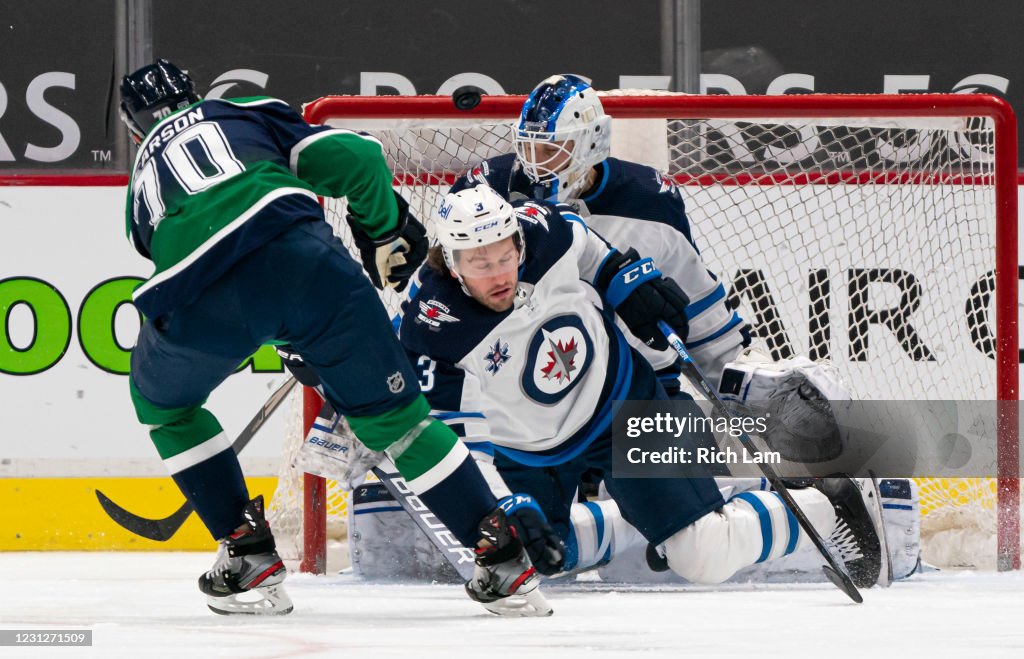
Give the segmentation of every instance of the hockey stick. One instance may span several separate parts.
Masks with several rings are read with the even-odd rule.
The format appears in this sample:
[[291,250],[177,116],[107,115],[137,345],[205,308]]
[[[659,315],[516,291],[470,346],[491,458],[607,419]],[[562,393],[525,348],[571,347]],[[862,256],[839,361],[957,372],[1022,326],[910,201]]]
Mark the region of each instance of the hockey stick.
[[[161,519],[149,519],[134,514],[121,507],[98,489],[94,491],[101,506],[111,519],[127,530],[142,537],[156,541],[167,541],[176,533],[193,511],[193,505],[186,500],[180,508],[168,517]],[[232,449],[236,455],[243,450],[269,418],[280,406],[296,383],[295,377],[289,377],[271,396],[233,442]]]
[[370,471],[382,482],[388,491],[410,516],[421,531],[444,556],[464,581],[468,581],[472,578],[475,564],[473,551],[463,546],[446,527],[409,488],[389,458],[385,457],[379,465]]
[[[463,580],[467,581],[472,577],[475,564],[475,553],[463,546],[447,528],[443,522],[435,516],[416,494],[412,491],[390,458],[385,455],[381,461],[370,470],[380,481],[396,501],[411,518],[419,529],[444,556]],[[325,400],[318,415],[320,419],[329,420],[328,424],[330,428],[336,428],[341,422],[341,418],[329,402]],[[323,477],[330,477],[326,471]],[[353,436],[352,441],[360,441]],[[321,397],[323,392],[317,392]]]
[[[757,464],[773,488],[796,518],[801,527],[829,565],[821,566],[827,578],[855,602],[860,603],[864,600],[848,574],[843,562],[831,550],[803,512],[771,465],[766,463]],[[670,326],[662,320],[657,324],[670,345],[683,361],[683,369],[691,383],[700,389],[712,404],[716,412],[730,420],[733,416],[717,393],[710,385],[700,369],[690,356],[680,338]],[[741,429],[739,440],[747,450],[755,454],[760,451],[748,434]]]

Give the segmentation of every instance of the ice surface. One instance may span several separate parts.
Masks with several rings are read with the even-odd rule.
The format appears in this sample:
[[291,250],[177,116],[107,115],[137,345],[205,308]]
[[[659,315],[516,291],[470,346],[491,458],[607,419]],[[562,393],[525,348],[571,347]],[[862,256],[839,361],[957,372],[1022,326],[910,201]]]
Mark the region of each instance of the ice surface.
[[212,564],[212,553],[0,553],[0,574],[3,578],[0,629],[92,629],[93,648],[0,649],[0,657],[245,657],[347,657],[352,659],[454,657],[538,658],[543,657],[694,657],[727,656],[803,658],[863,657],[890,650],[892,657],[1024,657],[1024,573],[926,573],[888,588],[865,591],[865,604],[855,605],[831,585],[731,586],[724,588],[618,586],[593,582],[548,586],[546,592],[556,611],[552,618],[502,619],[485,612],[456,586],[365,584],[346,576],[320,577],[292,574],[286,584],[296,607],[291,615],[278,618],[221,617],[210,613],[195,584],[197,576]]

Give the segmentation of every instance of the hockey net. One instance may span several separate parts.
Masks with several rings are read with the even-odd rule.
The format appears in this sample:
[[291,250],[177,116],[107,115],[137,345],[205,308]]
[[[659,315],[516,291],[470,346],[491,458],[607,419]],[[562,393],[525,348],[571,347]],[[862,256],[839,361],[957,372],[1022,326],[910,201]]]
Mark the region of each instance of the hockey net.
[[[777,359],[800,354],[831,361],[858,398],[889,400],[964,400],[1017,401],[1016,127],[1011,109],[997,98],[981,95],[818,95],[767,97],[693,96],[631,91],[604,93],[605,112],[613,116],[613,156],[651,165],[663,173],[660,184],[681,186],[693,235],[708,268],[723,280],[741,316],[752,324],[756,343]],[[367,132],[381,140],[399,192],[429,229],[439,198],[458,177],[487,158],[512,151],[511,126],[524,97],[486,97],[474,111],[458,112],[447,97],[325,97],[305,106],[307,121]],[[1019,566],[1019,462],[1015,403],[1000,407],[999,458],[979,479],[919,478],[924,561],[939,565],[1007,569]],[[304,555],[303,569],[318,571],[324,566],[322,530],[303,529],[303,477],[288,466],[304,435],[297,401],[272,511],[275,533],[295,555]],[[306,477],[313,486],[323,488],[329,538],[345,537],[347,499],[335,486]],[[324,206],[337,234],[350,245],[342,200],[326,200]],[[381,298],[391,314],[398,313],[398,297],[388,291]]]

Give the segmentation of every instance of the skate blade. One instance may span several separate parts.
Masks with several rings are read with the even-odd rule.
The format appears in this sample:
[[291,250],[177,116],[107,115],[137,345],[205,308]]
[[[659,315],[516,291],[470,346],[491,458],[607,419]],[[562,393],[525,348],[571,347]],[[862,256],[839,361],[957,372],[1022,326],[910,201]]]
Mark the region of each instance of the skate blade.
[[505,617],[545,617],[553,615],[553,610],[538,587],[527,593],[518,593],[495,601],[481,604],[490,612]]
[[280,583],[269,586],[255,588],[243,593],[229,595],[222,597],[207,596],[207,602],[208,608],[215,613],[221,615],[285,615],[293,611],[293,603]]

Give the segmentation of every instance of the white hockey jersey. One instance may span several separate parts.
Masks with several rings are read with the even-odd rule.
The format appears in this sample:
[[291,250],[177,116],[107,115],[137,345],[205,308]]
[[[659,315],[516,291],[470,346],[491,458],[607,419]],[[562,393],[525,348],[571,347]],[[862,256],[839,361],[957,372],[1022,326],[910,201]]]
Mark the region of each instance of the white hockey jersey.
[[[684,340],[689,352],[705,374],[714,382],[718,382],[725,364],[734,359],[741,349],[751,343],[749,327],[726,303],[726,292],[722,283],[705,267],[693,237],[680,190],[672,180],[650,167],[610,157],[597,166],[598,177],[594,188],[575,204],[588,226],[622,252],[634,247],[641,256],[651,257],[665,276],[674,279],[690,300],[687,310],[690,330]],[[509,199],[534,196],[535,187],[519,167],[513,153],[488,159],[454,184],[453,191],[484,182]],[[672,371],[676,358],[673,350],[656,351],[647,347],[627,333],[627,338],[659,372]]]
[[501,447],[503,453],[524,464],[543,466],[560,463],[577,455],[611,426],[613,401],[626,398],[632,371],[631,352],[621,331],[614,326],[613,314],[602,309],[600,297],[591,285],[611,247],[568,206],[520,200],[514,204],[524,232],[525,260],[521,267],[516,304],[507,312],[496,312],[468,297],[457,280],[428,268],[420,269],[418,287],[407,300],[399,337],[420,375],[421,386],[438,419],[445,421],[476,452],[491,444]]

